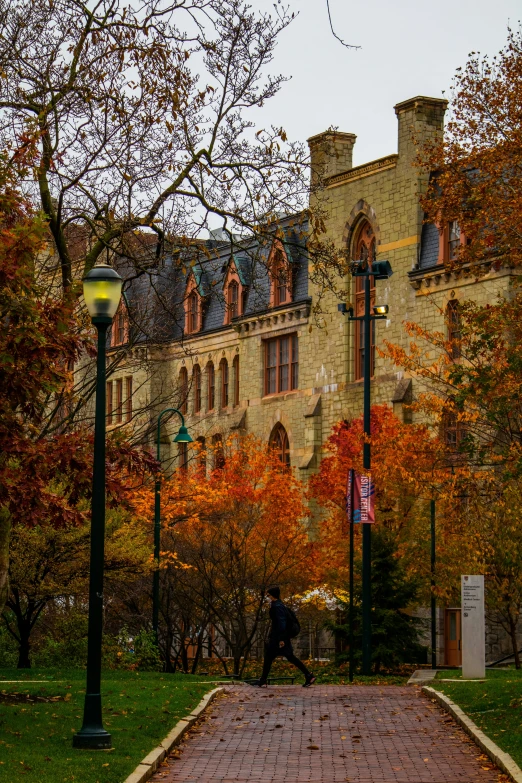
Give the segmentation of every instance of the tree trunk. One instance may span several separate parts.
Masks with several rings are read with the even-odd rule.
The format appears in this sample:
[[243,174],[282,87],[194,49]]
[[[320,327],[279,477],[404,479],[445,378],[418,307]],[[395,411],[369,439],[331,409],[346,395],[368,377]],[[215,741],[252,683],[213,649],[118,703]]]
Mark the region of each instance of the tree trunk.
[[18,669],[31,669],[30,654],[30,625],[25,621],[19,624],[20,643],[19,646],[19,654],[17,666]]
[[0,615],[2,614],[8,595],[8,580],[9,558],[9,546],[11,527],[11,515],[5,506],[0,509]]
[[520,669],[521,667],[520,655],[519,655],[517,635],[516,633],[517,627],[517,622],[513,617],[511,612],[509,612],[509,627],[516,669]]

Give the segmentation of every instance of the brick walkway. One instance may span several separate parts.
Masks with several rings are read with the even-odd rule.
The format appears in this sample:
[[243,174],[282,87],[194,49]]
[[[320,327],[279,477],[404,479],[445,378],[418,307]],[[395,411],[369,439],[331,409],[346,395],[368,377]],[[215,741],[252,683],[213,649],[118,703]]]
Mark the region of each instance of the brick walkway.
[[316,686],[307,690],[299,686],[275,687],[261,690],[231,685],[199,725],[195,726],[184,745],[160,769],[153,778],[154,783],[268,783],[391,783],[490,783],[506,780],[448,716],[412,687]]

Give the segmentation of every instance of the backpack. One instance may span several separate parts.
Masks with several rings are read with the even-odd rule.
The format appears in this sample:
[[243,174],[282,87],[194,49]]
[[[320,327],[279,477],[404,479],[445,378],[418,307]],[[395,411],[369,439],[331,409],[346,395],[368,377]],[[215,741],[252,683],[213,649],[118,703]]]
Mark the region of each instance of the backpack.
[[301,630],[300,624],[298,619],[296,615],[292,609],[285,605],[285,609],[287,621],[287,629],[289,638],[292,639],[298,636]]

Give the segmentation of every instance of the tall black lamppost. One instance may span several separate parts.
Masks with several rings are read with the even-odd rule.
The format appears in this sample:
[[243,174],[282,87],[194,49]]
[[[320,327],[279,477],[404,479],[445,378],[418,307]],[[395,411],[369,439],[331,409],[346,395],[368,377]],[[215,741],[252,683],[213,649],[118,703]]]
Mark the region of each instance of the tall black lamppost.
[[[154,552],[155,568],[153,578],[153,612],[152,623],[156,644],[158,643],[159,609],[159,572],[161,517],[161,479],[159,473],[155,485],[155,507],[154,530]],[[177,435],[173,440],[174,443],[191,443],[193,440],[187,430],[182,413],[177,408],[166,408],[159,414],[157,424],[157,436],[156,443],[158,464],[161,460],[160,449],[161,419],[165,413],[176,413],[181,419],[181,426]]]
[[104,729],[102,721],[101,692],[102,629],[103,625],[103,585],[105,518],[105,445],[106,423],[106,353],[107,331],[117,310],[121,297],[122,279],[115,270],[105,264],[98,264],[86,276],[82,284],[85,303],[97,331],[97,351],[94,452],[91,518],[90,572],[87,667],[87,682],[82,729],[73,736],[73,748],[106,749],[111,747],[111,735]]
[[[385,260],[371,263],[365,260],[354,262],[351,267],[352,276],[364,276],[365,307],[363,316],[355,316],[352,308],[347,308],[345,303],[339,305],[339,310],[344,313],[348,312],[350,321],[362,321],[364,340],[363,388],[364,407],[363,422],[365,436],[369,437],[371,433],[371,398],[370,394],[371,364],[371,333],[372,321],[386,318],[388,311],[388,305],[377,306],[371,307],[371,277],[375,280],[388,279],[393,274],[390,263]],[[371,523],[362,523],[362,674],[371,675]],[[370,472],[371,464],[370,442],[364,442],[363,447],[363,469]]]

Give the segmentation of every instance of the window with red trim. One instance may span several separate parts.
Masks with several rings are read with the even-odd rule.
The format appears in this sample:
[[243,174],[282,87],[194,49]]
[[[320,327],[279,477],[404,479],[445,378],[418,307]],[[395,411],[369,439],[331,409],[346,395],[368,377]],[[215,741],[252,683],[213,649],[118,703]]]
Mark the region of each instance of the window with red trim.
[[208,411],[214,410],[215,404],[215,371],[214,364],[210,361],[207,365],[207,392],[208,390],[207,405]]
[[[369,221],[364,220],[358,231],[353,251],[353,260],[358,261],[373,262],[375,258],[375,236]],[[364,338],[364,322],[355,320],[354,360],[355,368],[354,379],[359,380],[363,378],[365,349]],[[365,276],[355,276],[351,279],[355,282],[355,315],[359,317],[364,315],[365,307]],[[375,370],[375,321],[371,321],[371,328],[370,365],[372,378]],[[370,277],[370,309],[375,305],[375,282],[373,277]]]
[[454,220],[449,222],[448,227],[448,236],[447,243],[448,249],[447,256],[450,261],[457,257],[461,241],[461,230],[458,221]]
[[188,372],[186,367],[182,367],[179,373],[179,379],[178,377],[180,396],[181,399],[180,404],[180,410],[182,414],[187,414],[188,408]]
[[116,391],[116,403],[115,407],[116,421],[117,423],[121,423],[123,419],[123,379],[119,379],[115,381]]
[[193,371],[193,377],[194,403],[194,412],[197,413],[201,412],[202,402],[201,370],[199,365],[195,365]]
[[454,261],[458,258],[460,248],[468,244],[468,241],[457,220],[452,220],[443,225],[439,225],[439,243],[438,264],[445,264]]
[[292,276],[291,267],[282,244],[279,240],[276,240],[273,245],[268,264],[271,281],[270,306],[275,307],[290,303],[292,300]]
[[246,303],[247,290],[242,284],[236,267],[233,261],[230,262],[226,275],[224,285],[225,313],[224,324],[230,324],[232,320],[241,316],[244,314]]
[[132,376],[126,376],[126,390],[125,413],[125,418],[128,423],[132,420],[132,383],[133,379]]
[[111,346],[113,347],[125,344],[128,340],[128,335],[129,331],[128,324],[128,315],[125,304],[121,302],[115,315],[111,329]]
[[298,339],[296,334],[270,339],[265,342],[265,395],[274,394],[293,390],[298,388]]
[[188,330],[190,334],[199,331],[200,305],[199,297],[196,291],[193,291],[188,298]]
[[233,280],[230,283],[228,287],[228,300],[229,316],[230,320],[231,320],[239,316],[239,286],[237,282]]
[[220,363],[221,387],[221,408],[225,408],[228,407],[229,399],[229,371],[228,364],[227,360],[223,358]]
[[236,354],[233,361],[234,379],[234,406],[238,406],[240,401],[239,391],[239,355]]

